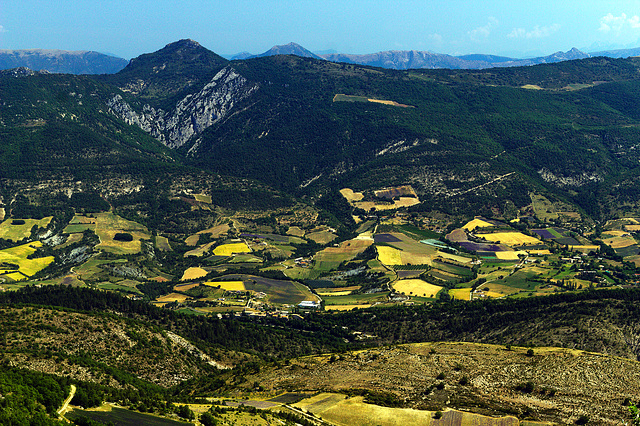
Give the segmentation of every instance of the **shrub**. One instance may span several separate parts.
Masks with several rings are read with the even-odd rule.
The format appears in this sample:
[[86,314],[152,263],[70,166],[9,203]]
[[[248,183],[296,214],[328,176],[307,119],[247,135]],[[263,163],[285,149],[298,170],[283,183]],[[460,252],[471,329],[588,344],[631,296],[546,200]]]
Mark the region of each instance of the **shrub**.
[[131,234],[127,233],[116,233],[114,236],[114,241],[119,241],[128,242],[133,241],[133,237]]
[[586,415],[581,415],[576,421],[575,423],[579,425],[586,425],[589,421],[589,417]]

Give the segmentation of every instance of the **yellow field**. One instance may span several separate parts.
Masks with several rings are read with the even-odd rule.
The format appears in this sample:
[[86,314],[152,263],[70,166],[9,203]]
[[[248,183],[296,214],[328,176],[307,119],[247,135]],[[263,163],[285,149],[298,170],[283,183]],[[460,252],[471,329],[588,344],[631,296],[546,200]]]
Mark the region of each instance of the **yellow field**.
[[628,232],[621,230],[608,230],[603,232],[602,237],[608,238],[611,237],[622,237],[629,234],[628,233]]
[[3,221],[5,217],[5,210],[4,208],[0,208],[0,221]]
[[218,282],[206,282],[202,284],[214,287],[219,287],[224,290],[229,291],[247,291],[243,281],[220,281]]
[[361,192],[355,193],[352,189],[348,188],[344,188],[340,190],[340,192],[347,201],[351,203],[352,202],[363,200],[364,196]]
[[574,246],[569,246],[569,250],[576,251],[578,251],[582,253],[588,253],[592,251],[597,252],[600,248],[600,246],[594,245],[572,245]]
[[531,255],[548,255],[552,253],[549,250],[545,249],[543,250],[527,250],[527,252]]
[[519,260],[519,259],[518,255],[522,255],[526,256],[528,252],[524,251],[498,251],[500,252],[495,252],[495,255],[497,259],[504,260],[515,260],[515,261]]
[[349,290],[347,291],[343,291],[323,292],[317,292],[318,295],[323,296],[344,296],[349,295],[353,292]]
[[631,231],[633,232],[640,231],[640,225],[636,225],[638,224],[634,225],[624,225],[624,229],[627,231]]
[[482,234],[477,235],[491,242],[498,242],[509,245],[537,244],[541,244],[541,241],[539,239],[526,235],[519,232],[496,232],[498,233]]
[[385,265],[401,265],[403,264],[401,256],[401,251],[392,247],[384,246],[376,246],[378,253],[378,258],[381,263]]
[[203,277],[208,273],[207,271],[201,268],[197,267],[189,267],[183,274],[181,281],[195,279]]
[[28,276],[32,276],[53,262],[56,259],[52,256],[42,258],[30,259],[26,258],[31,254],[35,253],[36,249],[43,245],[40,241],[30,243],[8,249],[0,250],[0,263],[7,263],[19,265],[18,271],[23,274]]
[[408,295],[412,294],[417,296],[434,297],[443,287],[428,283],[422,280],[418,279],[404,279],[393,283],[393,288],[397,291]]
[[17,219],[8,219],[0,224],[0,238],[15,241],[30,237],[32,228],[35,224],[40,228],[46,228],[52,220],[52,216],[38,220],[34,219],[20,219],[26,222],[22,225],[12,225],[12,222]]
[[542,87],[541,87],[537,85],[527,84],[520,87],[524,89],[537,90],[542,90]]
[[616,249],[623,248],[636,244],[635,239],[627,231],[617,230],[608,230],[602,233],[602,241],[606,244],[612,248]]
[[480,219],[473,219],[462,227],[463,229],[467,230],[472,231],[476,228],[495,227],[493,226],[496,226],[491,223],[484,221]]
[[219,256],[230,256],[234,254],[237,254],[251,252],[251,249],[243,242],[238,243],[230,243],[221,245],[217,247],[213,250],[213,254]]
[[322,393],[316,396],[305,399],[293,405],[298,408],[312,413],[322,419],[337,425],[344,426],[371,424],[382,426],[431,425],[452,424],[459,424],[465,426],[477,425],[490,426],[515,426],[519,425],[518,419],[510,416],[495,418],[472,413],[462,412],[454,410],[444,410],[442,420],[433,420],[434,412],[430,411],[405,408],[396,408],[384,407],[364,402],[364,397],[357,397],[349,398],[341,394]]
[[356,308],[363,309],[368,308],[372,306],[371,304],[363,304],[361,305],[325,305],[325,310],[330,311],[328,310],[343,311],[348,311],[352,310]]
[[449,290],[449,294],[455,299],[460,300],[470,301],[470,295],[472,288],[462,288],[458,289],[453,289]]
[[14,281],[20,281],[28,279],[22,274],[18,272],[14,272],[4,275]]

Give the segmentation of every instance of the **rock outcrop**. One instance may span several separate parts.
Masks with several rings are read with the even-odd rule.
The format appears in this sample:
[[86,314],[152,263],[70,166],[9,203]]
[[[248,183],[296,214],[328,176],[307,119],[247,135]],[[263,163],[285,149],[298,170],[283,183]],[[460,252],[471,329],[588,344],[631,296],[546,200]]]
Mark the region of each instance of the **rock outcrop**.
[[170,148],[178,148],[184,145],[191,137],[198,134],[227,116],[237,103],[250,96],[258,90],[258,85],[250,82],[231,67],[227,66],[216,74],[198,93],[188,95],[178,102],[174,110],[169,112],[146,105],[142,108],[142,112],[136,112],[120,95],[116,95],[107,103],[112,112],[129,124],[138,126]]

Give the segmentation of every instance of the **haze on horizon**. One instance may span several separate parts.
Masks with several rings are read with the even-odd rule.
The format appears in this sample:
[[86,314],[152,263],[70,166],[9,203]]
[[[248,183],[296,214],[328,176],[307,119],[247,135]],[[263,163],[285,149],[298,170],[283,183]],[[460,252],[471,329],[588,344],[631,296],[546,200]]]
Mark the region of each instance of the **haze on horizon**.
[[126,2],[71,0],[56,2],[32,0],[6,0],[0,6],[0,49],[32,49],[93,50],[108,53],[128,59],[146,53],[155,51],[176,40],[190,38],[218,54],[234,54],[245,51],[255,54],[262,53],[273,46],[294,42],[314,52],[331,51],[360,54],[391,50],[420,50],[457,55],[479,53],[516,57],[541,56],[576,47],[587,52],[609,49],[640,47],[640,0],[539,1],[534,7],[527,3],[501,0],[472,1],[454,0],[410,0],[399,2],[376,0],[354,0],[350,2],[298,0],[241,0],[224,2],[148,0],[133,0]]

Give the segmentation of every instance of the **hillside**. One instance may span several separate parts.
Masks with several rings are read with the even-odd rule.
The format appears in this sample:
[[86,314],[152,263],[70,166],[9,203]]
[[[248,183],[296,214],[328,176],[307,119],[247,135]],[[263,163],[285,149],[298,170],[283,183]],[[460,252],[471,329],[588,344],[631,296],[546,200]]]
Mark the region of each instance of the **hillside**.
[[[640,398],[636,361],[600,353],[584,352],[583,348],[594,347],[608,330],[601,318],[622,326],[637,316],[636,292],[599,291],[578,298],[555,297],[518,303],[485,302],[467,305],[463,302],[426,307],[367,310],[343,314],[315,315],[302,322],[289,321],[286,327],[295,332],[282,331],[284,322],[266,319],[251,322],[179,315],[109,293],[61,287],[37,288],[2,295],[3,340],[6,348],[2,361],[12,368],[18,366],[76,381],[90,399],[96,395],[134,407],[166,411],[162,398],[184,401],[213,396],[234,401],[277,407],[282,392],[302,392],[303,397],[319,392],[335,392],[352,397],[364,396],[364,402],[384,407],[402,407],[420,410],[416,414],[455,409],[487,416],[514,416],[520,419],[570,424],[583,417],[593,424],[617,424],[626,417],[626,404]],[[567,349],[538,346],[548,332],[562,328],[576,342]],[[397,345],[413,333],[412,329],[422,329],[428,324],[447,333],[449,338],[434,334],[414,339],[424,343]],[[341,423],[338,419],[349,412],[328,405],[309,408],[317,416]],[[477,334],[465,332],[465,323],[490,324],[489,328],[477,327]],[[265,351],[267,339],[277,343],[272,353]],[[522,323],[506,318],[505,312],[517,313]],[[291,357],[305,346],[311,355]],[[380,328],[397,326],[406,329],[400,333]],[[527,346],[504,344],[529,339]],[[336,403],[346,398],[340,395],[324,401]],[[559,320],[548,314],[555,309],[563,315]],[[502,330],[500,337],[488,334],[489,329]],[[482,341],[503,342],[501,346],[477,343]],[[219,369],[219,364],[237,367],[232,370]],[[348,337],[351,341],[347,346],[337,343]],[[340,340],[328,338],[339,330]],[[351,403],[363,410],[357,397]],[[30,300],[30,307],[15,303]],[[67,306],[64,310],[43,305]],[[242,354],[257,349],[254,356]],[[533,324],[531,318],[546,319]],[[522,329],[532,330],[522,337]],[[448,318],[437,324],[437,317]]]
[[[469,343],[436,343],[390,346],[360,351],[293,359],[286,366],[265,368],[260,373],[247,376],[248,383],[258,382],[268,392],[307,391],[337,392],[350,395],[364,395],[366,400],[383,405],[437,411],[446,407],[474,413],[495,416],[511,415],[523,420],[551,422],[555,424],[574,424],[581,415],[589,418],[589,424],[619,424],[627,415],[624,400],[638,400],[639,375],[632,372],[637,369],[637,362],[593,353],[553,348],[535,348],[531,356],[527,356],[527,349]],[[345,419],[356,414],[343,405],[342,409],[326,410],[331,406],[318,404],[309,408],[316,416],[347,425]],[[249,391],[248,386],[241,386],[242,390]]]
[[[481,71],[390,71],[290,56],[270,56],[227,63],[213,60],[198,68],[200,80],[190,80],[189,90],[183,87],[181,71],[161,86],[156,86],[157,76],[145,81],[143,69],[132,64],[109,80],[124,88],[136,81],[149,88],[132,97],[113,98],[109,105],[119,117],[146,130],[166,145],[178,148],[197,166],[226,174],[258,179],[277,188],[302,195],[346,186],[364,189],[376,181],[383,185],[414,184],[418,195],[455,213],[462,205],[479,205],[475,198],[497,197],[498,203],[488,208],[499,208],[507,199],[520,208],[523,202],[517,195],[539,186],[577,204],[593,216],[608,215],[614,199],[619,205],[621,194],[610,193],[610,188],[631,186],[635,175],[633,143],[636,117],[597,95],[604,90],[620,90],[603,82],[622,82],[634,86],[637,61],[597,58],[528,67]],[[207,50],[192,43],[180,42],[140,59],[159,64],[183,63],[171,52],[179,46],[205,58]],[[334,100],[339,93],[408,106],[403,108]],[[528,86],[553,90],[529,90]],[[498,185],[483,185],[499,179]],[[159,75],[169,76],[167,67]],[[605,191],[597,197],[587,195]]]
[[[544,190],[580,208],[597,220],[616,215],[622,204],[632,213],[637,207],[630,194],[637,176],[635,143],[638,117],[634,110],[638,63],[635,59],[592,58],[535,66],[481,70],[427,70],[393,71],[298,57],[278,55],[230,62],[190,40],[181,40],[153,53],[140,56],[117,74],[92,78],[35,74],[16,77],[20,73],[4,71],[2,95],[7,105],[2,116],[4,139],[15,141],[12,148],[3,144],[2,160],[19,168],[47,167],[88,158],[109,164],[111,170],[119,163],[151,164],[181,162],[218,174],[254,179],[295,196],[312,197],[345,187],[361,190],[379,186],[411,184],[420,198],[438,210],[453,214],[502,210],[506,202],[522,209],[528,202],[527,192]],[[78,147],[76,140],[91,141]]]

